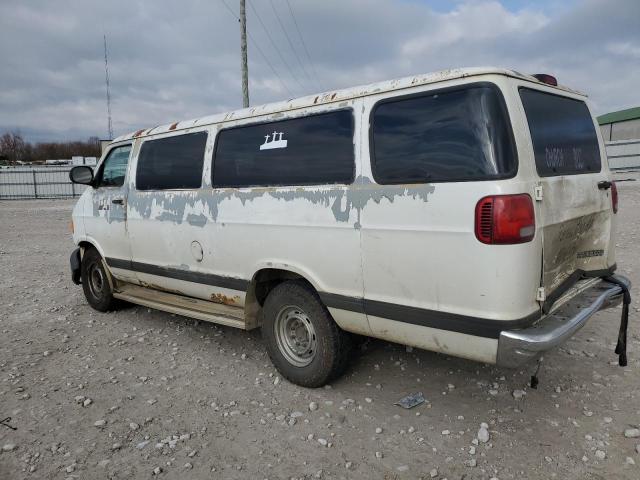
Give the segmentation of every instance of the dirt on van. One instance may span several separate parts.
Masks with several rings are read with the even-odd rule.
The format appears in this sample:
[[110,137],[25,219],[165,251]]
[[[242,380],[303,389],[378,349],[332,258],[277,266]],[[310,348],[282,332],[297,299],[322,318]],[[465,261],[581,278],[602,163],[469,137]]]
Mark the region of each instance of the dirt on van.
[[[258,331],[244,332],[128,304],[113,313],[101,314],[88,307],[80,287],[71,284],[68,258],[73,247],[68,229],[73,200],[0,201],[0,479],[188,478],[199,479],[432,479],[640,479],[640,173],[616,173],[617,179],[637,179],[619,183],[620,207],[616,245],[619,272],[633,281],[629,339],[629,366],[619,368],[614,350],[620,318],[620,307],[600,313],[570,341],[545,357],[537,390],[528,387],[535,365],[519,370],[508,370],[376,340],[362,342],[346,375],[326,388],[311,390],[292,385],[278,375],[267,356]],[[427,401],[410,410],[395,405],[403,396],[421,392]]]

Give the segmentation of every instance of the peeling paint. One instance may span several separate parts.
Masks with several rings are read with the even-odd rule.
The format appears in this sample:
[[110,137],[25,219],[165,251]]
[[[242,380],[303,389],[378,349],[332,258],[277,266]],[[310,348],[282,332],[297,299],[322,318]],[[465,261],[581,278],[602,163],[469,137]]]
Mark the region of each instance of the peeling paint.
[[203,227],[206,223],[207,222],[207,218],[205,215],[201,213],[197,215],[189,213],[186,218],[187,222],[188,223],[193,226]]
[[400,197],[409,197],[427,202],[430,195],[434,193],[436,187],[431,184],[403,185],[380,185],[373,183],[368,177],[358,176],[353,185],[348,186],[286,187],[258,187],[251,189],[234,189],[214,190],[204,189],[189,191],[143,192],[132,191],[128,200],[128,207],[144,219],[152,218],[161,221],[169,221],[179,224],[185,221],[193,226],[202,227],[210,220],[216,222],[220,208],[227,200],[238,199],[244,207],[255,200],[267,196],[279,201],[290,202],[298,200],[305,200],[314,205],[321,205],[330,209],[337,222],[349,222],[352,211],[356,211],[355,229],[360,228],[361,213],[370,201],[379,204],[383,201],[393,202]]
[[[117,193],[107,192],[100,192],[91,196],[93,218],[104,218],[108,224],[125,222],[126,218],[126,213],[124,209],[127,207],[117,205],[117,206],[112,203],[112,198],[116,196],[120,197],[125,195],[124,191],[118,191]],[[117,212],[113,209],[121,209]]]

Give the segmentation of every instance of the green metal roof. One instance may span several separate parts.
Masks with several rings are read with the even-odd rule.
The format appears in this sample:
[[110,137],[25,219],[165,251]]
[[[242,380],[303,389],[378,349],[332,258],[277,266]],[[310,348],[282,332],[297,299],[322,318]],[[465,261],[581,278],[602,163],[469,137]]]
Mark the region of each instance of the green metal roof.
[[640,118],[640,107],[636,107],[605,114],[597,117],[598,123],[601,125],[619,122],[623,121],[636,119]]

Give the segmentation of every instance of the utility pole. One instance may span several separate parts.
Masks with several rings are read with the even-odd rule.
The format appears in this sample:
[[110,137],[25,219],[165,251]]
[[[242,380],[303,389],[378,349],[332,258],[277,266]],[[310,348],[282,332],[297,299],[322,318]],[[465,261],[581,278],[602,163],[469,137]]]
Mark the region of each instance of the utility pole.
[[246,25],[246,17],[245,0],[240,0],[240,18],[241,40],[241,58],[242,80],[243,108],[249,107],[248,71],[247,50]]

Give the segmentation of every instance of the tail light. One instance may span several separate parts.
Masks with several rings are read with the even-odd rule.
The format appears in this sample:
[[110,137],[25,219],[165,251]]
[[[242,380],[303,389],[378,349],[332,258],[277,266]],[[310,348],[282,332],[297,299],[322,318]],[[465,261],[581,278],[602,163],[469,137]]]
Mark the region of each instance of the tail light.
[[613,212],[614,214],[618,212],[618,193],[617,189],[616,182],[612,181],[611,184],[611,196],[612,206]]
[[533,239],[535,232],[535,216],[532,198],[527,194],[517,194],[515,195],[500,195],[484,197],[477,203],[475,213],[475,233],[478,240],[486,244],[515,244],[528,242]]

